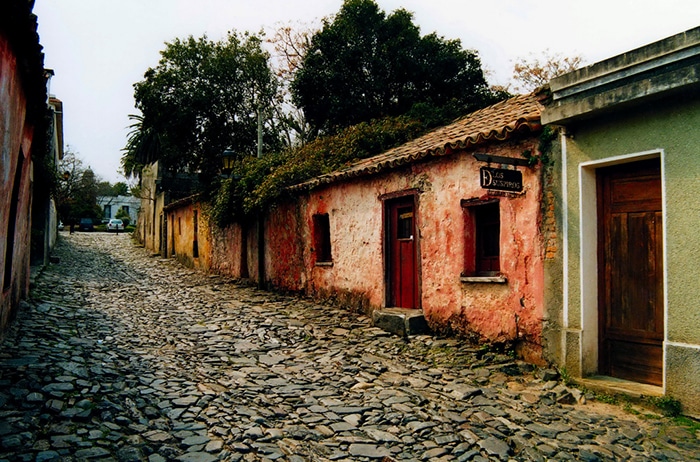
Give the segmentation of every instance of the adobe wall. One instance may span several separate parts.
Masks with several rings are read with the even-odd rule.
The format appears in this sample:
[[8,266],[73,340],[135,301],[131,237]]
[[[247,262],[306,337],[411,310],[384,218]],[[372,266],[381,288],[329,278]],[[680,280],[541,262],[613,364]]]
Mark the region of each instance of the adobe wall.
[[[195,258],[194,251],[194,212],[198,207],[192,204],[188,204],[171,211],[168,211],[165,215],[167,220],[166,256],[176,258],[182,263],[190,267],[199,267],[199,258]],[[199,240],[197,246],[199,252]]]
[[[0,270],[0,333],[4,330],[21,298],[27,295],[29,283],[31,180],[31,160],[33,133],[33,127],[26,125],[26,114],[27,100],[25,96],[17,67],[17,61],[4,36],[0,34],[0,108],[0,180],[0,258],[2,263]],[[8,248],[8,243],[12,240],[8,234],[12,205],[16,205],[14,229],[14,244],[12,249]],[[13,202],[13,195],[17,196],[17,202]]]
[[[384,198],[408,193],[417,195],[416,219],[418,227],[420,297],[423,313],[436,331],[450,331],[483,341],[515,344],[521,355],[532,362],[542,362],[542,326],[544,318],[544,257],[542,210],[541,167],[517,167],[523,174],[524,191],[520,193],[495,192],[481,188],[479,181],[481,162],[477,162],[470,153],[461,152],[380,175],[341,182],[296,195],[296,199],[279,203],[266,214],[264,224],[265,254],[265,283],[282,290],[299,291],[318,298],[328,298],[353,310],[368,312],[387,305],[384,245]],[[192,218],[201,205],[191,204],[168,209],[169,232],[174,232],[174,256],[191,266],[237,278],[248,275],[251,280],[258,281],[258,220],[219,229],[200,211],[198,228],[199,258],[192,258]],[[465,211],[461,201],[470,199],[498,199],[500,206],[501,272],[506,281],[467,282],[461,277],[465,267]],[[313,236],[314,214],[329,214],[332,262],[317,264]],[[522,142],[501,143],[482,147],[479,152],[522,159],[522,151],[537,149],[537,139],[530,138]],[[168,251],[171,256],[173,243],[168,240]]]
[[[303,212],[308,206],[305,198],[301,197],[296,201],[285,201],[277,205],[266,215],[265,228],[266,253],[265,257],[266,269],[266,281],[275,287],[296,292],[306,290],[309,277],[307,270],[308,264],[304,259],[306,254],[308,258],[310,240],[308,223],[304,223]],[[255,262],[257,266],[257,239],[255,235],[247,241],[253,243],[251,250],[255,257]],[[255,273],[257,278],[257,269]]]
[[[237,279],[241,278],[257,280],[257,222],[235,223],[224,228],[220,228],[212,221],[204,204],[199,202],[170,205],[165,212],[167,219],[166,257],[175,258],[187,266]],[[195,239],[195,214],[197,218],[197,230]],[[194,256],[195,240],[198,255]]]
[[142,171],[141,182],[141,198],[137,221],[137,226],[136,231],[138,240],[146,249],[155,254],[162,254],[165,249],[163,240],[168,232],[166,220],[166,214],[163,209],[170,202],[170,193],[167,191],[163,191],[160,185],[163,181],[159,178],[159,167],[158,162],[145,166]]
[[[378,181],[377,179],[361,179],[356,181],[338,183],[332,186],[312,191],[306,198],[302,213],[301,231],[305,244],[303,258],[308,290],[312,294],[325,298],[331,297],[338,298],[341,303],[361,309],[370,309],[384,306],[385,296],[384,288],[383,243],[383,209],[379,196],[388,192],[405,189],[401,180]],[[313,215],[327,213],[329,216],[332,265],[316,266],[316,257],[313,245]]]
[[155,235],[155,220],[157,216],[155,213],[156,202],[156,181],[158,166],[154,163],[143,168],[140,182],[141,190],[141,205],[140,205],[136,231],[138,241],[145,246],[145,248],[151,251],[157,250]]
[[[420,255],[420,298],[425,316],[435,330],[449,330],[488,341],[518,344],[522,355],[534,362],[542,361],[542,324],[544,316],[544,257],[542,227],[541,168],[518,167],[523,173],[524,192],[520,194],[491,192],[481,188],[479,182],[479,163],[470,154],[460,153],[375,177],[339,183],[312,191],[305,199],[301,212],[303,220],[299,234],[306,243],[302,255],[307,291],[324,296],[334,295],[366,309],[386,306],[383,206],[380,196],[418,189],[417,209]],[[465,214],[461,200],[495,198],[500,201],[501,225],[501,271],[507,282],[503,284],[480,282],[464,282],[460,275],[464,271]],[[332,265],[316,265],[312,247],[313,214],[329,213],[332,254]],[[536,150],[536,139],[521,143],[495,144],[481,148],[490,154],[520,158],[525,149]]]
[[[541,234],[541,205],[542,195],[539,168],[518,167],[523,175],[523,194],[489,192],[479,186],[479,168],[485,165],[464,154],[439,164],[430,173],[432,186],[420,199],[421,251],[423,262],[423,289],[424,311],[431,322],[438,327],[447,324],[459,332],[478,336],[492,342],[519,344],[523,355],[533,361],[541,356],[541,341],[544,295],[543,248]],[[459,205],[461,199],[499,198],[500,214],[500,269],[507,283],[465,282],[459,277],[464,265],[464,211]],[[532,142],[522,144],[493,144],[484,149],[490,154],[517,157],[526,149],[536,151],[536,143]]]

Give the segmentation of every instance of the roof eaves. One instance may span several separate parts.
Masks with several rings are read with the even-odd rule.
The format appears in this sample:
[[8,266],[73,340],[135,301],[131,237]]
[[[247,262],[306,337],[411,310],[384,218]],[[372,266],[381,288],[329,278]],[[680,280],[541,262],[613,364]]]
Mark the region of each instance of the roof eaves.
[[203,197],[201,193],[197,193],[172,202],[164,206],[163,209],[165,211],[171,211],[177,209],[181,207],[187,206],[199,201]]
[[[493,141],[505,141],[518,133],[539,131],[542,127],[540,117],[542,107],[535,94],[520,95],[474,112],[450,125],[439,128],[421,137],[372,157],[360,160],[344,168],[289,187],[289,191],[298,191],[309,190],[338,181],[373,175],[419,161],[431,157],[438,157],[448,155],[455,151],[463,150]],[[518,116],[515,120],[511,119],[514,114]],[[509,120],[498,121],[505,117]],[[485,127],[479,126],[486,123]]]

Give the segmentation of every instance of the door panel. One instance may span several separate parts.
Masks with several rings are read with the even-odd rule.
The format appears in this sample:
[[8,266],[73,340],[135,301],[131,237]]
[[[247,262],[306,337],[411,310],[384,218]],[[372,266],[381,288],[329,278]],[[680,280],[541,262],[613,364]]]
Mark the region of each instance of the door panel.
[[661,204],[661,181],[659,160],[652,160],[598,170],[599,247],[600,369],[602,373],[629,380],[660,385],[662,381],[663,331],[663,267],[662,254],[663,234]]
[[389,285],[387,305],[395,307],[410,308],[418,308],[417,254],[416,239],[415,207],[413,197],[409,197],[387,203],[387,224],[386,231],[388,255],[387,280]]

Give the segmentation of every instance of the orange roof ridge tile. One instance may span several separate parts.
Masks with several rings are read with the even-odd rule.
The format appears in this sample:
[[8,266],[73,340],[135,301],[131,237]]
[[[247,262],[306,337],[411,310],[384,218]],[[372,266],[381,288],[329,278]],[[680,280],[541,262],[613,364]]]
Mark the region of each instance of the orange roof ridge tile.
[[535,93],[519,95],[473,112],[448,125],[436,129],[420,137],[372,157],[359,160],[343,168],[290,187],[291,190],[310,189],[321,185],[355,177],[378,173],[384,170],[415,162],[426,157],[449,155],[452,151],[464,149],[491,141],[503,141],[522,131],[534,132],[541,129],[540,115],[543,108]]

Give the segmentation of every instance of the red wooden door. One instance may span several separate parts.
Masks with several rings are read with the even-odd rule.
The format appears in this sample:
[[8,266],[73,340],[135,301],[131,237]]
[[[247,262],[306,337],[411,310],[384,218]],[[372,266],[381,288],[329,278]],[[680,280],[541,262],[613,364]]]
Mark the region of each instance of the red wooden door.
[[413,197],[406,199],[401,199],[387,204],[387,247],[389,251],[387,268],[388,272],[389,292],[388,306],[407,308],[418,308],[417,256],[414,205]]
[[598,172],[599,210],[599,278],[600,368],[602,373],[623,379],[658,385],[662,385],[662,367],[664,326],[663,309],[663,241],[661,185],[660,164],[658,159],[602,169]]

